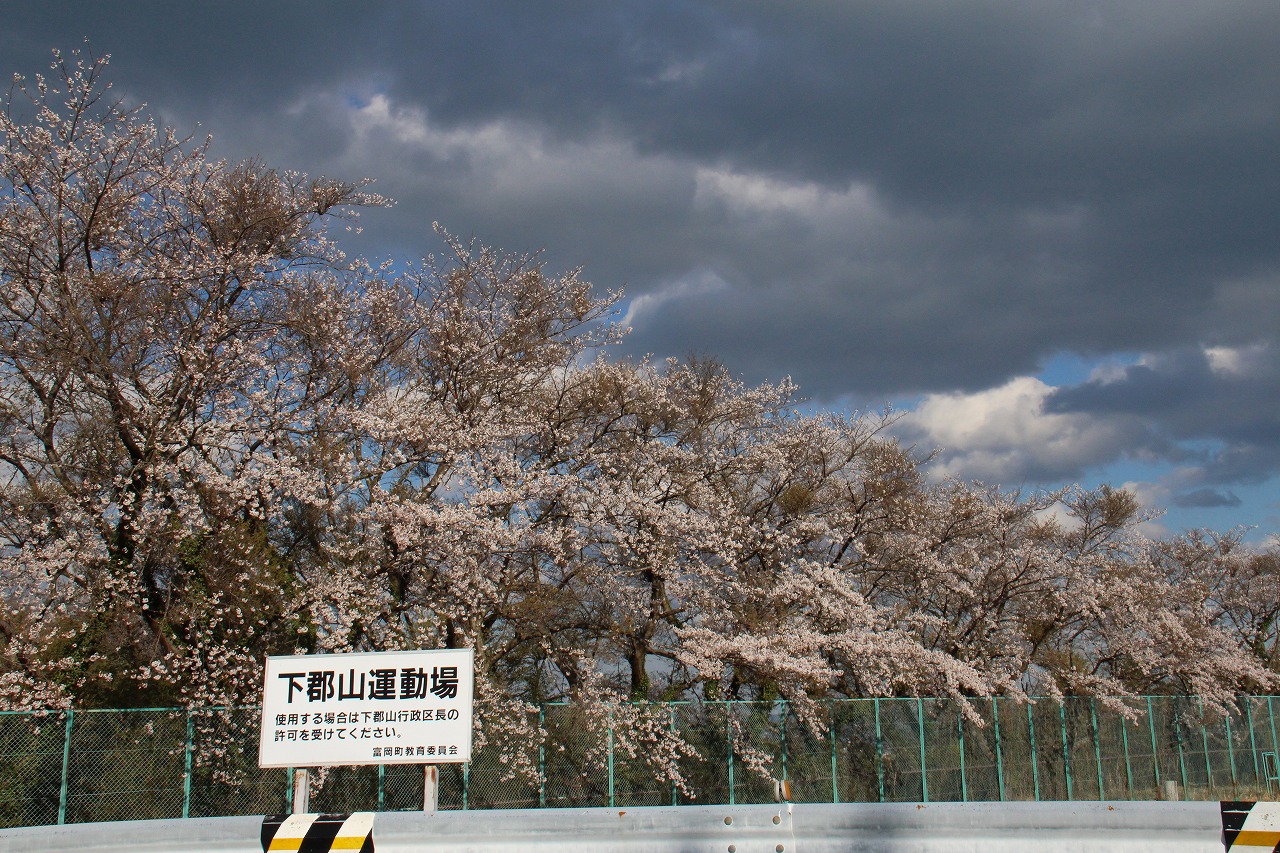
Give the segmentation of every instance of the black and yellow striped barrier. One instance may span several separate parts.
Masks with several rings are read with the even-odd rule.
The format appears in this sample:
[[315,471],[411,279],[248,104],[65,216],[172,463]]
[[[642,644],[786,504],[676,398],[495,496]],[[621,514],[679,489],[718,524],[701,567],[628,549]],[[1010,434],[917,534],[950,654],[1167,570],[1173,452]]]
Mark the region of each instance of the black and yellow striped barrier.
[[264,818],[261,831],[263,853],[329,853],[333,851],[346,851],[350,853],[374,853],[373,828],[375,812],[357,812],[349,815],[337,814],[304,814],[269,816]]
[[1221,808],[1224,848],[1231,853],[1272,853],[1280,849],[1280,802],[1222,801]]

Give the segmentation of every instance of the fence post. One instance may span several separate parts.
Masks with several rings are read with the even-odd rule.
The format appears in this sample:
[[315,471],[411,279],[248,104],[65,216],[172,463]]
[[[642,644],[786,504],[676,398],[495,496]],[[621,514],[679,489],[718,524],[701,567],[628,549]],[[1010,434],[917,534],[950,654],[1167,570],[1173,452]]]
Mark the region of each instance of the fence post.
[[1250,741],[1250,747],[1255,773],[1255,785],[1261,780],[1261,771],[1259,766],[1259,762],[1255,731],[1255,726],[1252,712],[1252,708],[1254,697],[1250,696],[1246,698],[1246,712]]
[[[675,721],[675,704],[673,702],[668,704],[669,718],[669,730],[674,740],[674,735],[676,730]],[[671,806],[677,806],[677,787],[673,775],[673,780],[671,784]]]
[[1001,735],[998,708],[998,700],[995,696],[991,698],[994,724],[996,766],[999,798],[1002,803],[1005,799],[1005,787],[1002,758]]
[[782,714],[780,724],[781,754],[782,764],[782,779],[784,782],[788,780],[788,755],[786,733],[786,724],[789,707],[787,703],[779,700],[782,708]]
[[1068,741],[1066,724],[1065,705],[1066,701],[1065,697],[1059,701],[1060,709],[1060,724],[1062,751],[1064,763],[1064,771],[1067,799],[1072,801],[1073,797],[1073,789],[1071,773]]
[[188,708],[186,716],[186,737],[184,755],[184,790],[183,795],[182,818],[187,819],[190,815],[190,807],[192,780],[193,725],[192,712]]
[[1267,699],[1268,717],[1269,715],[1271,733],[1273,745],[1273,751],[1280,755],[1280,744],[1277,743],[1277,739],[1275,717],[1272,705],[1272,696],[1268,695]]
[[1174,721],[1174,734],[1176,738],[1179,763],[1180,777],[1185,800],[1190,798],[1187,782],[1187,775],[1183,744],[1183,738],[1176,716]]
[[922,801],[927,804],[929,800],[927,782],[927,773],[926,750],[924,727],[924,720],[923,701],[922,697],[917,697],[919,744],[920,763],[922,790]]
[[1206,779],[1208,790],[1212,791],[1214,787],[1213,782],[1209,746],[1207,735],[1207,728],[1205,724],[1204,708],[1202,699],[1198,699],[1199,711],[1201,719],[1202,741],[1204,753],[1206,772]]
[[613,711],[610,707],[608,718],[608,785],[609,805],[611,808],[615,806],[615,769],[614,746],[614,730]]
[[1127,791],[1128,799],[1132,800],[1134,796],[1134,784],[1127,731],[1127,721],[1123,714],[1119,714],[1119,721],[1122,737],[1122,744],[1125,760]]
[[538,712],[539,748],[538,747],[539,763],[538,791],[540,808],[546,808],[546,784],[545,761],[545,705],[540,702]]
[[469,762],[462,764],[463,786],[463,793],[462,808],[464,811],[469,809],[469,779],[470,777]]
[[885,801],[884,761],[882,731],[880,711],[880,698],[873,698],[877,759],[878,798],[880,803]]
[[62,760],[61,786],[60,791],[58,815],[58,825],[65,825],[68,796],[69,763],[70,749],[74,715],[74,710],[69,708],[66,712],[66,719],[64,731],[64,744]]
[[724,747],[728,752],[728,804],[733,807],[733,725],[730,716],[734,709],[730,705],[731,699],[724,699]]
[[837,770],[836,723],[833,699],[828,701],[829,719],[830,763],[832,792],[832,804],[839,803],[838,781]]
[[1148,696],[1146,700],[1148,712],[1150,737],[1153,755],[1153,763],[1154,779],[1157,798],[1161,797],[1160,786],[1161,788],[1161,775],[1160,771],[1157,747],[1157,741],[1154,723],[1154,713],[1152,701],[1152,697]]
[[1105,800],[1104,779],[1102,760],[1100,746],[1100,736],[1096,710],[1096,699],[1090,698],[1091,721],[1095,753],[1095,758],[1099,791],[1099,801]]
[[962,802],[968,802],[965,754],[965,746],[963,720],[963,714],[959,705],[957,703],[957,719],[959,755],[959,769],[961,777],[962,798]]
[[[379,764],[377,767],[377,777],[378,781],[377,790],[377,809],[380,813],[385,810],[385,764]],[[424,785],[428,781],[428,777],[424,775]],[[424,801],[427,796],[424,791]]]
[[1033,775],[1033,784],[1035,801],[1039,802],[1041,797],[1035,734],[1032,707],[1030,702],[1026,707],[1029,735],[1030,753]]
[[1237,785],[1237,774],[1234,762],[1233,733],[1231,727],[1231,713],[1225,715],[1225,731],[1228,750],[1231,783],[1233,790]]

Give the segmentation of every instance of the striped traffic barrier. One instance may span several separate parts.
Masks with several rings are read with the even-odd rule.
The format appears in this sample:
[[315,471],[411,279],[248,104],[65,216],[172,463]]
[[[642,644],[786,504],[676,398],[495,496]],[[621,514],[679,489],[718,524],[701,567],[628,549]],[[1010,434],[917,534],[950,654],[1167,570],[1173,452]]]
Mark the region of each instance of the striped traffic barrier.
[[268,816],[262,820],[261,842],[264,853],[330,853],[335,850],[350,853],[374,853],[373,831],[375,812],[358,812],[350,814],[299,814]]
[[1224,848],[1230,853],[1272,853],[1280,847],[1280,802],[1224,801],[1221,805]]

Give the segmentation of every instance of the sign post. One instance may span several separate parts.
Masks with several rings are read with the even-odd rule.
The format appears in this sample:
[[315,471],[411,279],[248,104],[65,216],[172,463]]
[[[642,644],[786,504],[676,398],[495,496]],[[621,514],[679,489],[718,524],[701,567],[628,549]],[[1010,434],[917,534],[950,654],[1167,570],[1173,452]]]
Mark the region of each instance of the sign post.
[[307,768],[295,768],[293,772],[292,787],[292,814],[307,814],[309,809],[309,776]]
[[438,801],[438,795],[439,769],[437,765],[425,765],[424,770],[424,789],[423,812],[433,814],[437,811]]
[[474,689],[474,657],[472,649],[268,657],[265,666],[259,758],[259,767],[293,768],[293,812],[298,815],[308,810],[307,767],[419,763],[424,765],[424,812],[435,812],[438,802],[438,764],[470,762],[472,749],[472,712]]

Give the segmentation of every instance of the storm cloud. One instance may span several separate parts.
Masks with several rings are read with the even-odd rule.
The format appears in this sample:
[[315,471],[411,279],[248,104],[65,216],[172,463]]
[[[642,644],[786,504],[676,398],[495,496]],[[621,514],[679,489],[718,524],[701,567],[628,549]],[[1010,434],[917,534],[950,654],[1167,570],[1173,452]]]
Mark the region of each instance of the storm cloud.
[[[628,355],[712,353],[751,382],[792,377],[815,405],[909,408],[900,433],[923,447],[940,446],[939,471],[1019,484],[1108,476],[1107,466],[1130,459],[1168,467],[1171,505],[1241,509],[1236,485],[1268,483],[1280,470],[1280,203],[1280,6],[1269,0],[1028,4],[1009,2],[645,2],[559,2],[103,4],[71,2],[7,4],[0,53],[5,71],[39,72],[55,48],[111,53],[116,91],[184,131],[214,135],[214,152],[340,178],[372,177],[397,207],[365,214],[366,232],[344,243],[369,256],[411,257],[436,249],[430,222],[516,251],[544,248],[551,267],[578,267],[602,289],[625,288]],[[1082,375],[1056,379],[1041,372],[1064,355],[1096,366]]]

